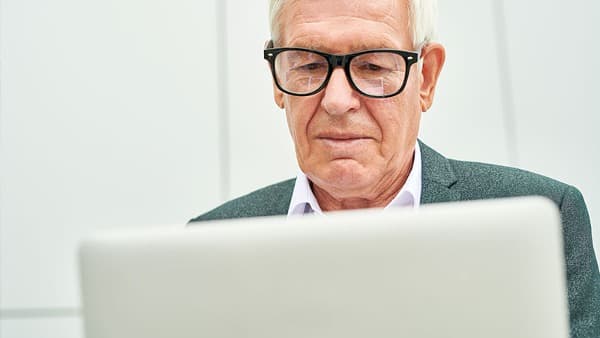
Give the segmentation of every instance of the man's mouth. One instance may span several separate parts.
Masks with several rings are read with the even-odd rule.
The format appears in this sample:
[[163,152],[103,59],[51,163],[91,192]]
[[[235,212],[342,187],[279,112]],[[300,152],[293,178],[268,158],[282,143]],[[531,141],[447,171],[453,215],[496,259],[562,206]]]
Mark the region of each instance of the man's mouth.
[[360,140],[369,139],[371,138],[364,135],[355,133],[342,133],[330,132],[328,133],[323,133],[318,135],[317,137],[318,139],[336,141],[349,141]]
[[355,158],[368,151],[368,147],[373,138],[361,134],[349,132],[325,132],[327,133],[322,133],[317,136],[317,142],[322,146],[324,151],[333,159],[350,159]]

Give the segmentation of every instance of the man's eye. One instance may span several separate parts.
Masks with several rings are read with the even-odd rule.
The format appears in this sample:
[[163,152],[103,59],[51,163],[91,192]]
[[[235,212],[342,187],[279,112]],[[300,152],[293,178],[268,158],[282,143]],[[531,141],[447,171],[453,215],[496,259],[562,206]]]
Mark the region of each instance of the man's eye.
[[361,70],[367,71],[376,72],[384,70],[383,67],[380,66],[376,64],[370,63],[364,63],[361,68],[363,69]]
[[326,68],[326,65],[322,63],[318,63],[314,62],[316,63],[311,63],[303,65],[296,67],[296,70],[303,71],[317,71]]

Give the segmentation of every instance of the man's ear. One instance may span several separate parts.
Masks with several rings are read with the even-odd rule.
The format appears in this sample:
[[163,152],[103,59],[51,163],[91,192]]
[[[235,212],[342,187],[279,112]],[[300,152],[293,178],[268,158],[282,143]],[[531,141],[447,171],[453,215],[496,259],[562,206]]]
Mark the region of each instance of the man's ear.
[[420,89],[420,100],[421,110],[424,112],[430,108],[433,102],[437,82],[445,61],[445,49],[440,43],[428,43],[422,50],[421,57],[422,55],[422,70],[421,68],[422,81]]
[[273,82],[273,90],[274,100],[276,104],[279,108],[283,109],[285,108],[284,101],[284,94]]

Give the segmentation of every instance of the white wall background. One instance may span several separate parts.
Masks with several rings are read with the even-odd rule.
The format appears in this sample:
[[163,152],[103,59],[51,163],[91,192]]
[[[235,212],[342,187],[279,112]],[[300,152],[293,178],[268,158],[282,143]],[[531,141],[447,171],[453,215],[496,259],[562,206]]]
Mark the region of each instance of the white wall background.
[[[104,227],[170,224],[177,226],[226,199],[294,175],[297,170],[284,116],[272,102],[270,77],[262,57],[262,45],[268,37],[267,2],[235,0],[155,0],[89,0],[0,0],[0,336],[4,338],[82,337],[75,252],[79,238]],[[423,117],[421,139],[450,157],[519,166],[571,183],[583,190],[594,223],[600,213],[599,151],[600,101],[596,100],[600,70],[600,47],[593,32],[600,31],[600,2],[593,0],[555,1],[541,0],[440,0],[440,38],[449,52],[434,108]],[[600,227],[595,226],[596,249],[600,248]]]

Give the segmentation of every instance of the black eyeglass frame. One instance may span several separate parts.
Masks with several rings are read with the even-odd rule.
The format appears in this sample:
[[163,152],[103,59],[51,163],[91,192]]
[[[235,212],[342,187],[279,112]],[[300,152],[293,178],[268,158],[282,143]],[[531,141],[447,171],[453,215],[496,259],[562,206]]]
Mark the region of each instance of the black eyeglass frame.
[[[352,88],[362,95],[372,98],[387,98],[395,96],[401,93],[406,86],[412,65],[418,62],[421,53],[417,52],[389,49],[381,49],[365,50],[349,54],[331,54],[316,50],[304,48],[289,47],[281,48],[273,48],[273,42],[269,41],[264,50],[264,59],[269,62],[273,78],[276,85],[281,91],[287,94],[297,96],[311,96],[321,91],[326,87],[335,68],[340,67],[344,69],[346,77]],[[402,85],[396,92],[381,96],[368,94],[360,90],[354,82],[350,72],[350,64],[353,59],[358,56],[374,52],[387,52],[396,54],[402,56],[406,64],[406,70]],[[311,52],[323,56],[328,62],[328,72],[322,85],[313,91],[306,93],[297,93],[291,92],[283,88],[277,79],[275,67],[275,59],[281,53],[287,51],[295,51]]]

